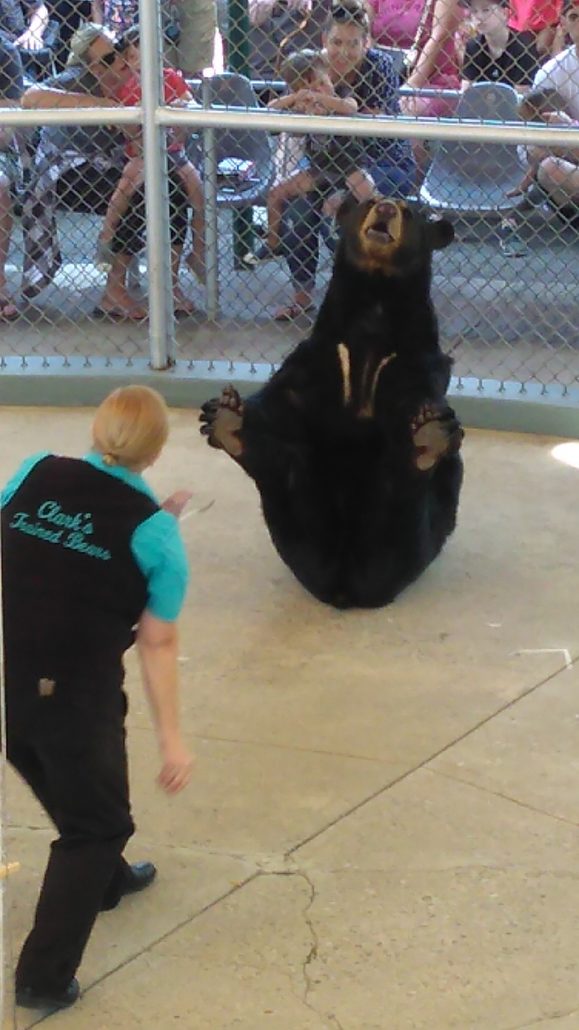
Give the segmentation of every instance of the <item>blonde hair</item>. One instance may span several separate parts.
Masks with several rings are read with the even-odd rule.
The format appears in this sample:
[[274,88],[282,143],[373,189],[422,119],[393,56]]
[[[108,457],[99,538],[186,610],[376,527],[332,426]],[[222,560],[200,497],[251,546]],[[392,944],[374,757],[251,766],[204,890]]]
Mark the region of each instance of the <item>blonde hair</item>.
[[168,438],[168,410],[164,399],[157,391],[145,386],[133,385],[117,389],[107,396],[96,411],[92,428],[93,448],[102,455],[106,465],[121,465],[133,469],[147,467],[157,456]]
[[91,45],[99,38],[104,38],[109,40],[113,45],[115,41],[115,35],[104,26],[99,24],[92,23],[84,25],[80,28],[72,35],[69,46],[69,52],[66,63],[67,68],[80,65],[86,65],[88,52]]

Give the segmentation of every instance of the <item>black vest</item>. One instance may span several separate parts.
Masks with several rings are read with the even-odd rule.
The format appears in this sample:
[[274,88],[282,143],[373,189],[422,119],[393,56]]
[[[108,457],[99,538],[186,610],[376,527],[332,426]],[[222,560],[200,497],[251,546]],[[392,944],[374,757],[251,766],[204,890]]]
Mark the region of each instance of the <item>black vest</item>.
[[122,655],[134,640],[133,630],[147,603],[147,583],[131,552],[130,541],[136,527],[158,510],[158,505],[145,494],[83,460],[50,456],[37,463],[2,511],[2,571],[4,650],[7,695],[37,693],[40,678],[56,681],[56,693],[95,691],[119,687],[123,678]]

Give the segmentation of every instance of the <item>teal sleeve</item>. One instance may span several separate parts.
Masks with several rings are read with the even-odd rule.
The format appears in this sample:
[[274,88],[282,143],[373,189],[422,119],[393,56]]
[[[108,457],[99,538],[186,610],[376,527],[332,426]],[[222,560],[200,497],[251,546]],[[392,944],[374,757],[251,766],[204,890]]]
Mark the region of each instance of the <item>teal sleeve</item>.
[[169,513],[161,509],[136,528],[131,540],[131,549],[137,563],[148,583],[148,594],[147,609],[156,617],[165,621],[172,622],[178,618],[185,596],[189,578],[187,558],[177,518]]
[[5,485],[0,494],[0,507],[8,504],[22,483],[36,465],[50,455],[50,451],[42,451],[24,460],[16,472]]

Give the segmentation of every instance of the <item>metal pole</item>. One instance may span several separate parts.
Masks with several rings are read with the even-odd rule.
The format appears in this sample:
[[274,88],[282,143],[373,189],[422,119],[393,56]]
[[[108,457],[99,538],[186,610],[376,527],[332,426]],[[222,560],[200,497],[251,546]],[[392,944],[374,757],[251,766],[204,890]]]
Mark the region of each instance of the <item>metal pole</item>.
[[[206,298],[207,316],[210,321],[217,321],[219,313],[219,268],[217,202],[217,158],[215,138],[215,129],[208,128],[203,131],[204,176],[203,180],[205,212],[205,252],[206,274]],[[202,102],[204,110],[210,108],[209,77],[204,77],[202,84]]]
[[[228,0],[228,31],[227,64],[229,70],[245,76],[251,79],[250,58],[250,42],[249,38],[250,26],[248,8],[248,0]],[[246,253],[252,249],[254,239],[252,209],[242,211],[233,211],[233,237],[234,267],[239,268],[243,267],[241,260]]]
[[160,128],[156,118],[158,108],[163,102],[161,51],[162,31],[158,0],[139,0],[139,22],[140,32],[144,175],[147,225],[147,253],[149,292],[149,340],[152,369],[165,369],[174,359],[175,350],[171,271],[171,245],[170,241],[167,160],[164,132]]

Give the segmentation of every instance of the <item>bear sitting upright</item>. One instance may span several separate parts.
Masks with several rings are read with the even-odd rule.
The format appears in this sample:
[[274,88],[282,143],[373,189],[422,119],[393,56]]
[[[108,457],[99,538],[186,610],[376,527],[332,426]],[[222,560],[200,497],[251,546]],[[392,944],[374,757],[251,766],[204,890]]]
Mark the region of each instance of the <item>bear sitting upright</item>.
[[360,203],[349,198],[339,212],[340,236],[332,278],[310,337],[299,344],[265,386],[243,403],[232,386],[202,407],[202,431],[212,446],[222,448],[253,478],[260,493],[264,516],[276,549],[304,587],[322,601],[339,608],[380,606],[390,602],[434,560],[454,527],[463,472],[459,453],[463,432],[445,396],[449,384],[451,361],[439,348],[437,322],[431,298],[431,252],[448,246],[455,234],[447,220],[430,221],[406,203],[378,198]]

